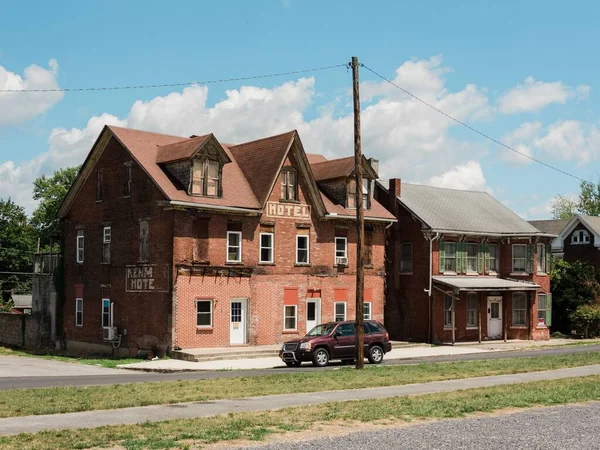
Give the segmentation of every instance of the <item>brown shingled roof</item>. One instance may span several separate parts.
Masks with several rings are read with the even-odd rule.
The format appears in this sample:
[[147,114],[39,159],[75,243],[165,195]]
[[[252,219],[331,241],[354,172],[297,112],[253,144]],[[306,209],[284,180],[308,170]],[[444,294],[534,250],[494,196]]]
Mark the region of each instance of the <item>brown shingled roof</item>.
[[198,136],[186,139],[173,143],[165,145],[159,145],[156,160],[157,164],[176,161],[189,158],[195,154],[197,150],[209,140],[212,136],[212,134],[208,134],[203,136]]
[[306,153],[306,156],[308,161],[311,165],[327,161],[327,158],[323,155],[320,154]]
[[[328,160],[312,164],[311,167],[315,180],[320,181],[347,177],[354,171],[354,156],[342,158],[332,160]],[[363,155],[363,167],[372,170],[371,177],[377,178],[377,174],[370,168],[370,165]]]

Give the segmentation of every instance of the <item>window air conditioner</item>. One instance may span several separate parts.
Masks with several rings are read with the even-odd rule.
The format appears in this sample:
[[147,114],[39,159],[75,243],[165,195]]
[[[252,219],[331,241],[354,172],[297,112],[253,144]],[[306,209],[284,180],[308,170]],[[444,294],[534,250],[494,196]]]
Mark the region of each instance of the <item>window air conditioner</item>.
[[348,258],[346,257],[336,257],[336,265],[341,265],[345,266],[348,265]]
[[112,341],[116,339],[117,329],[116,327],[103,327],[103,339],[107,341]]

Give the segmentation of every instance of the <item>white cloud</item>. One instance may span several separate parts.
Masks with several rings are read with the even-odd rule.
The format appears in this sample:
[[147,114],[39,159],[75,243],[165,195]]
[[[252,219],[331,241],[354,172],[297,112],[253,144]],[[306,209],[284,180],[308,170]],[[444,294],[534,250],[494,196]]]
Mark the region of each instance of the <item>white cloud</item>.
[[480,163],[476,161],[469,161],[464,164],[461,164],[454,167],[441,175],[435,176],[430,179],[428,184],[438,187],[466,190],[489,191],[490,189],[486,187],[486,180]]
[[[0,127],[23,122],[43,113],[50,109],[63,98],[63,92],[0,92]],[[48,64],[48,70],[35,64],[24,69],[23,77],[0,66],[0,90],[47,89],[54,89],[59,88],[57,80],[59,66],[56,60],[51,59]]]
[[531,141],[538,136],[542,128],[542,123],[538,121],[534,122],[528,122],[524,123],[516,129],[506,134],[502,137],[501,141],[515,149],[519,154],[503,147],[499,151],[499,159],[507,164],[516,166],[529,164],[534,162],[525,156],[533,157],[533,153],[531,147]]
[[525,79],[523,84],[518,85],[502,96],[499,100],[499,109],[504,114],[511,114],[525,112],[533,112],[538,111],[553,103],[565,104],[569,99],[574,98],[579,100],[587,98],[590,91],[590,87],[586,85],[580,85],[573,89],[562,82],[562,81],[550,82],[537,81],[531,76]]
[[549,126],[545,135],[534,139],[534,145],[543,151],[560,160],[575,160],[580,167],[592,161],[597,159],[600,153],[600,131],[596,125],[590,125],[574,120],[566,120],[557,122]]

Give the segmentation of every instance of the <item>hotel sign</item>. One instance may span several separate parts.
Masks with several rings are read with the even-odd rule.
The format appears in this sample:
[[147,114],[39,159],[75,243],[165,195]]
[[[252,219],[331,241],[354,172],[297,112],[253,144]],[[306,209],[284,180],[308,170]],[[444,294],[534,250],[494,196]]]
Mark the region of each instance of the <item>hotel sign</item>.
[[311,212],[310,205],[304,204],[294,204],[274,202],[267,202],[267,216],[275,218],[307,219],[311,219]]
[[156,265],[140,264],[138,265],[130,265],[126,266],[126,292],[169,292],[169,265]]

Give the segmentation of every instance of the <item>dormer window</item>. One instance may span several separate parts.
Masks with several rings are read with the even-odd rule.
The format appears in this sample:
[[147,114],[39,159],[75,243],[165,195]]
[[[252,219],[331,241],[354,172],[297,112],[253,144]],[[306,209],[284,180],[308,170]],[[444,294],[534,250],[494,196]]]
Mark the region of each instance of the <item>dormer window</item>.
[[574,244],[585,244],[590,243],[590,236],[587,230],[577,230],[572,234],[571,243]]
[[208,196],[216,197],[221,195],[221,165],[219,161],[207,159],[196,159],[193,163],[191,187],[191,195]]
[[347,183],[347,196],[346,207],[349,208],[356,208],[356,181],[353,179],[349,179]]
[[[346,208],[352,209],[356,208],[356,179],[348,179],[347,184],[347,195]],[[363,177],[363,186],[362,193],[363,209],[370,209],[370,192],[371,180]]]
[[297,174],[294,168],[287,168],[282,171],[281,176],[281,200],[290,200],[294,201],[297,200]]

